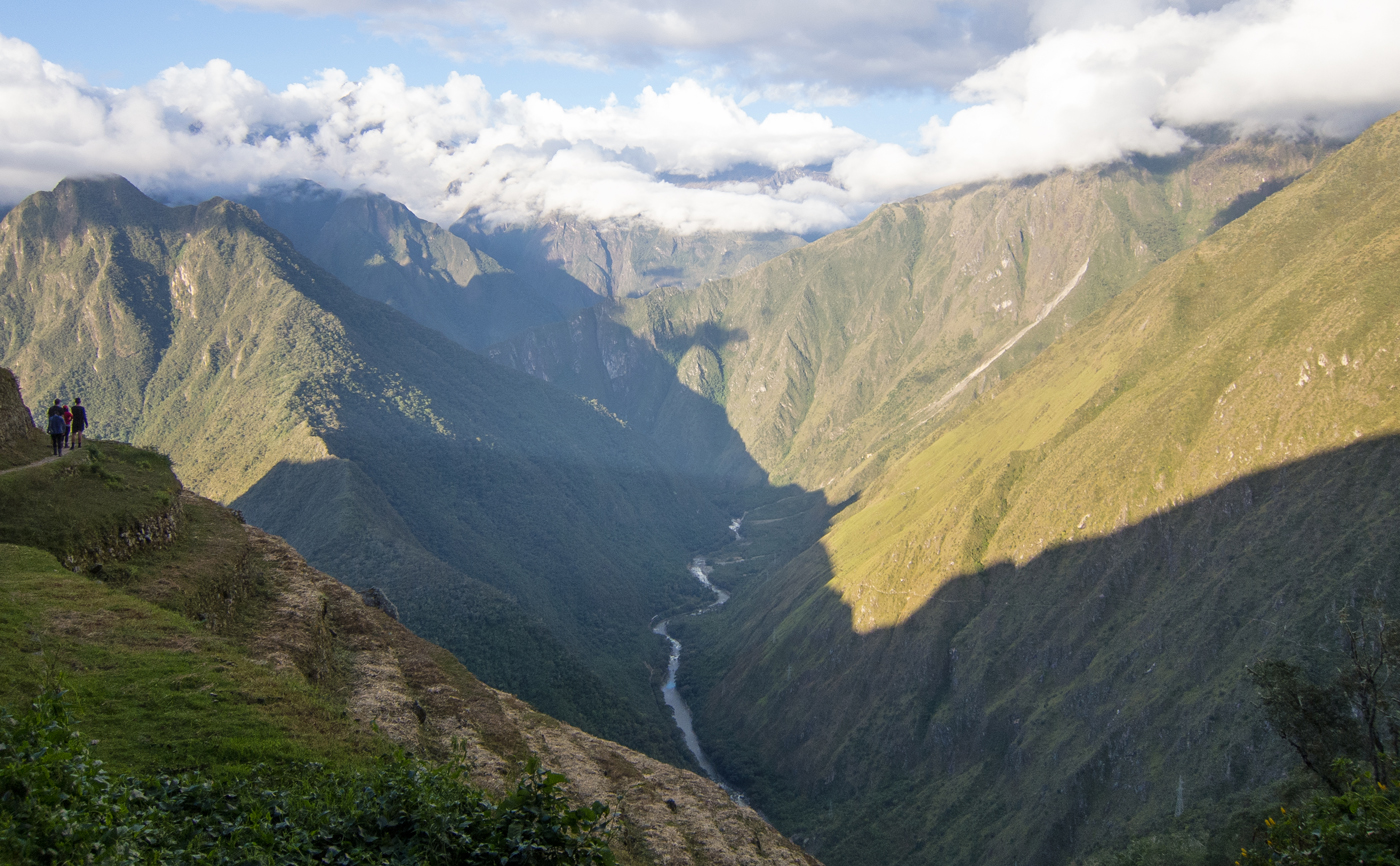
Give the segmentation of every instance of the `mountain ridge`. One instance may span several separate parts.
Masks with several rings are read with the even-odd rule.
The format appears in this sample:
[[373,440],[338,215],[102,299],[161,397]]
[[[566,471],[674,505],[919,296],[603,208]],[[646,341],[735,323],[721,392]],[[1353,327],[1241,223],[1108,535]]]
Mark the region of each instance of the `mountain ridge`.
[[236,505],[253,520],[299,544],[351,583],[385,589],[410,623],[446,644],[489,678],[550,711],[683,764],[688,759],[649,684],[665,654],[645,625],[652,615],[697,596],[684,566],[692,548],[723,531],[725,518],[702,491],[662,467],[642,439],[596,408],[492,364],[376,301],[361,297],[306,259],[246,207],[217,198],[197,206],[166,209],[120,179],[60,183],[54,192],[29,197],[0,222],[0,311],[6,326],[0,354],[40,394],[84,397],[96,434],[168,450],[193,489]]
[[[1171,162],[1119,163],[1097,169],[952,188],[879,208],[862,223],[775,258],[744,275],[683,292],[659,291],[637,300],[598,305],[564,323],[538,327],[487,350],[492,359],[597,400],[693,463],[715,462],[746,484],[759,476],[734,455],[742,450],[777,483],[828,489],[833,503],[857,492],[892,457],[924,434],[913,415],[938,400],[1021,329],[1032,329],[946,408],[952,411],[1019,367],[1072,326],[1163,260],[1209,233],[1234,207],[1299,175],[1332,148],[1324,142],[1261,138],[1208,146]],[[739,442],[709,433],[692,438],[671,417],[699,418],[716,412],[698,404],[713,403]],[[1086,272],[1052,317],[1035,319],[1082,268]]]

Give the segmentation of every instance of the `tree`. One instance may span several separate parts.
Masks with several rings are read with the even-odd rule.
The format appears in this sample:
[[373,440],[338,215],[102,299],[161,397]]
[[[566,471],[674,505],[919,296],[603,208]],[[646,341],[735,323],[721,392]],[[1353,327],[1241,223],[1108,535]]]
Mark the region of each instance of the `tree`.
[[1345,658],[1332,681],[1319,686],[1297,666],[1277,659],[1264,659],[1249,669],[1273,728],[1299,753],[1305,767],[1324,783],[1330,793],[1315,797],[1307,805],[1292,812],[1281,805],[1278,816],[1266,819],[1263,834],[1265,847],[1252,852],[1243,848],[1237,864],[1265,861],[1280,864],[1384,864],[1400,866],[1400,793],[1392,784],[1400,754],[1400,700],[1392,674],[1399,663],[1396,640],[1385,613],[1378,606],[1364,611],[1342,612]]

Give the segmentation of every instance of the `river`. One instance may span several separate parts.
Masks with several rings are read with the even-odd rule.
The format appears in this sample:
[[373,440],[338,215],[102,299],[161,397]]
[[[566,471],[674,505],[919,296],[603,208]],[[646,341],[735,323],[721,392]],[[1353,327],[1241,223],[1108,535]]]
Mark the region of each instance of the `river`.
[[[738,801],[744,802],[744,796],[725,781],[705,754],[694,731],[691,711],[676,687],[677,675],[680,663],[681,643],[668,634],[669,618],[655,624],[651,630],[670,642],[670,652],[666,679],[662,688],[664,702],[672,710],[677,727],[681,730],[686,745],[704,772]],[[715,595],[714,601],[685,615],[690,616],[700,615],[724,604],[730,599],[729,593],[713,585],[709,579],[709,568],[704,557],[697,557],[690,562],[689,571],[697,580]],[[742,517],[734,520],[729,527],[738,539]]]

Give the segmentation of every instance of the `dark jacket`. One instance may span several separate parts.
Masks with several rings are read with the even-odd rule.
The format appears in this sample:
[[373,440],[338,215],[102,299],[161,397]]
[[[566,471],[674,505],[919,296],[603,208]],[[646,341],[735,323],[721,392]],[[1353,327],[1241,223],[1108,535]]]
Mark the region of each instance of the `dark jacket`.
[[63,435],[65,431],[65,424],[61,413],[56,413],[49,416],[47,424],[47,428],[50,435],[59,436]]

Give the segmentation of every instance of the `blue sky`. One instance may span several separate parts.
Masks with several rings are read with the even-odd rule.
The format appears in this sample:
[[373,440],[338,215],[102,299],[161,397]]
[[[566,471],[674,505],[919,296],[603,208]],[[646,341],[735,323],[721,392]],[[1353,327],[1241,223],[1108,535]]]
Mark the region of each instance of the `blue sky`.
[[702,229],[819,233],[852,224],[883,203],[957,183],[1097,165],[1135,153],[1164,155],[1192,145],[1189,128],[1224,123],[1240,133],[1312,131],[1346,137],[1400,107],[1400,3],[1360,0],[706,0],[288,0],[141,0],[119,4],[78,0],[62,4],[9,4],[0,17],[0,204],[11,203],[70,174],[119,173],[156,194],[187,199],[306,178],[334,187],[380,191],[445,225],[470,209],[502,222],[561,212],[598,220],[645,220],[682,233]]

